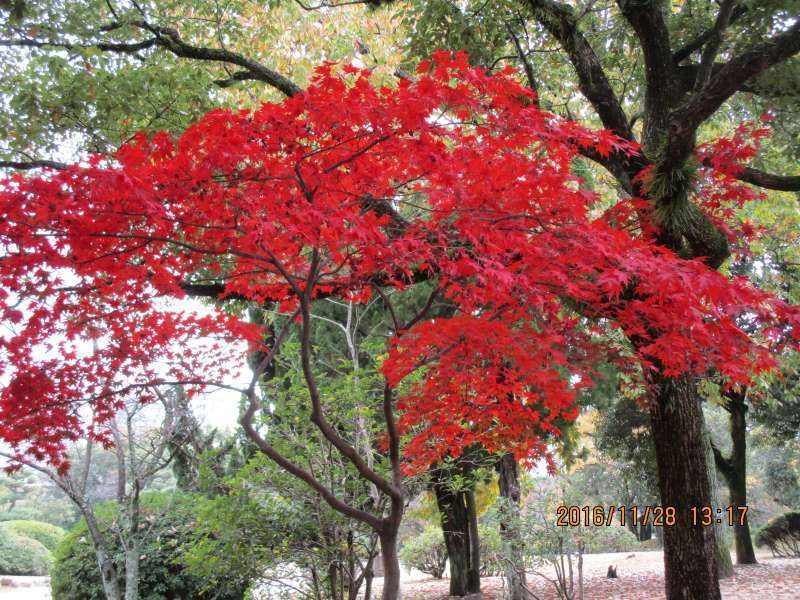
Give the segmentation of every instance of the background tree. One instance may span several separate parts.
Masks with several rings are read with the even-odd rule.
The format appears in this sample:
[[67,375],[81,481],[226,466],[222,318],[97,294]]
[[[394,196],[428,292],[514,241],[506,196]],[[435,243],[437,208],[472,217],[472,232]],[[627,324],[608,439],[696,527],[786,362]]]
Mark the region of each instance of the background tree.
[[[10,461],[10,468],[26,467],[46,476],[62,490],[80,512],[86,532],[90,538],[105,597],[109,600],[135,600],[139,599],[140,565],[143,546],[151,532],[142,515],[141,493],[169,462],[167,448],[174,433],[175,423],[188,408],[180,387],[164,393],[158,392],[161,426],[156,428],[153,421],[153,412],[139,402],[139,398],[130,399],[116,415],[100,424],[101,431],[113,440],[113,484],[115,489],[114,500],[117,516],[112,523],[101,523],[97,514],[97,508],[104,498],[93,492],[90,482],[98,477],[108,477],[108,472],[98,472],[97,457],[104,452],[94,439],[89,439],[79,447],[78,454],[74,459],[77,466],[71,468],[66,462],[57,469],[45,462],[6,452],[1,453]],[[117,561],[115,554],[118,550],[123,557],[123,561]]]

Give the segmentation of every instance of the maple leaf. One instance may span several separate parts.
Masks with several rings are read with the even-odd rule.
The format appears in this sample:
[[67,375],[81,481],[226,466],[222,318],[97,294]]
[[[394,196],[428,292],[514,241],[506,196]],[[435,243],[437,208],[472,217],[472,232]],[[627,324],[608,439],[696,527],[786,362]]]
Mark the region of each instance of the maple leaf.
[[[231,363],[245,364],[247,351],[264,352],[265,330],[246,321],[242,306],[263,307],[267,301],[294,318],[289,325],[305,327],[315,298],[368,302],[377,290],[402,290],[426,280],[450,303],[452,314],[435,319],[423,314],[409,325],[399,322],[389,332],[390,351],[380,370],[397,394],[407,471],[415,471],[475,444],[525,460],[547,457],[547,445],[576,415],[576,383],[591,385],[596,357],[616,353],[615,344],[586,325],[587,320],[604,323],[636,340],[634,367],[660,368],[668,375],[717,371],[737,384],[772,365],[770,347],[797,336],[798,310],[740,281],[729,280],[697,261],[686,261],[655,244],[647,204],[636,198],[595,219],[597,196],[582,189],[571,168],[581,148],[593,147],[600,155],[637,153],[638,147],[605,131],[593,131],[540,110],[509,70],[492,75],[471,66],[463,53],[440,52],[418,69],[419,79],[391,88],[374,88],[363,70],[322,64],[305,93],[249,111],[213,110],[179,136],[138,134],[109,160],[101,156],[42,177],[12,177],[0,185],[0,317],[17,328],[0,340],[3,376],[0,394],[0,437],[17,451],[66,465],[65,443],[81,436],[100,436],[100,429],[82,422],[75,407],[91,405],[96,423],[112,418],[123,397],[153,398],[147,389],[176,380],[196,386],[231,385]],[[731,170],[757,150],[765,130],[748,125],[700,152],[713,162],[699,189],[705,211],[728,223],[735,207],[759,197],[732,183]],[[237,301],[206,316],[163,309],[171,301],[201,287],[216,289],[216,299]],[[759,342],[736,326],[735,316],[747,313],[764,335]]]

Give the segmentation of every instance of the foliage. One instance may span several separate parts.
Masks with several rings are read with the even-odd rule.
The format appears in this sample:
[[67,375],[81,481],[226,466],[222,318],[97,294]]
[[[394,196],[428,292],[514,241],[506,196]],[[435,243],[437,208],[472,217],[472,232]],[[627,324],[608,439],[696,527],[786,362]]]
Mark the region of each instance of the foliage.
[[7,575],[47,575],[53,560],[51,553],[43,544],[34,539],[21,536],[3,527],[0,531],[0,574]]
[[757,532],[755,540],[758,546],[765,546],[769,548],[774,556],[789,557],[800,557],[800,512],[790,512],[772,519]]
[[599,527],[591,526],[583,529],[581,534],[585,553],[591,553],[622,552],[641,551],[644,547],[637,539],[635,535],[627,528],[615,524],[608,527],[603,526]]
[[[450,318],[421,320],[396,340],[381,368],[390,387],[406,386],[398,406],[412,472],[474,444],[532,459],[547,452],[541,439],[575,416],[575,391],[565,370],[587,385],[596,351],[615,352],[563,310],[562,296],[598,315],[606,314],[631,336],[636,331],[638,360],[646,366],[657,360],[666,376],[715,368],[735,383],[773,364],[767,348],[742,335],[732,316],[749,309],[768,327],[795,318],[794,309],[738,281],[730,281],[697,261],[687,261],[616,225],[621,215],[591,218],[595,195],[572,186],[571,161],[582,147],[635,154],[637,147],[606,132],[592,132],[543,112],[529,101],[530,93],[506,74],[491,76],[468,66],[465,56],[439,53],[436,64],[422,64],[418,81],[393,89],[372,87],[367,72],[323,66],[307,92],[248,114],[214,110],[174,141],[165,134],[139,136],[116,153],[113,165],[98,157],[45,178],[11,179],[0,196],[1,238],[6,249],[26,248],[3,263],[3,276],[11,285],[3,300],[2,315],[12,323],[23,320],[15,299],[25,282],[26,309],[37,313],[3,346],[9,369],[1,407],[14,428],[0,433],[19,449],[64,464],[63,440],[81,435],[81,426],[70,406],[93,394],[96,419],[109,418],[115,395],[102,391],[161,381],[152,361],[168,365],[171,377],[213,383],[227,380],[230,349],[214,338],[236,339],[254,349],[265,332],[226,313],[199,316],[160,309],[159,298],[184,295],[184,287],[199,270],[219,277],[224,293],[257,302],[276,299],[290,312],[305,295],[334,294],[363,301],[370,297],[377,273],[388,288],[405,289],[413,276],[437,278],[438,288],[459,310]],[[417,198],[391,228],[392,215],[376,199],[401,194]],[[34,359],[32,349],[50,344],[54,333],[63,331],[56,358]],[[619,295],[635,281],[638,300],[624,311],[618,308]],[[466,125],[459,127],[432,118],[444,104]],[[90,359],[76,352],[78,340],[101,340]],[[63,286],[59,273],[66,269],[81,285]],[[531,163],[531,151],[549,158]],[[19,409],[31,402],[42,410]]]
[[508,562],[503,556],[502,542],[499,529],[494,523],[479,523],[478,527],[480,547],[480,568],[481,576],[498,576],[503,574]]
[[[370,555],[376,555],[375,540],[365,528],[338,515],[299,482],[290,477],[262,455],[256,455],[241,469],[232,476],[225,478],[226,493],[205,499],[195,499],[196,520],[190,542],[184,549],[181,559],[190,574],[203,582],[203,590],[211,590],[226,582],[240,589],[252,589],[265,582],[284,592],[328,598],[330,593],[328,577],[338,565],[337,578],[347,587],[345,566],[351,564],[360,571],[352,576],[357,579]],[[333,479],[343,479],[341,495],[356,487],[358,481],[349,481],[342,471],[332,471],[327,474]],[[308,452],[309,460],[319,460],[316,453]]]
[[59,527],[43,522],[28,520],[13,520],[0,523],[0,529],[3,533],[16,535],[27,538],[33,539],[41,543],[48,551],[53,552],[60,541],[65,536],[66,531]]
[[[196,519],[193,506],[196,501],[191,497],[174,497],[164,494],[151,493],[142,496],[143,521],[150,531],[141,549],[139,595],[142,600],[167,600],[173,598],[205,598],[217,600],[242,600],[245,588],[237,586],[238,582],[221,575],[216,581],[216,587],[208,591],[204,581],[190,574],[180,557],[192,540]],[[89,537],[85,520],[81,520],[60,543],[55,553],[51,577],[52,595],[54,600],[101,600],[105,598],[95,553]],[[124,573],[122,566],[123,556],[118,537],[112,533],[118,525],[118,507],[114,502],[98,505],[97,513],[102,531],[112,534],[106,536],[118,566],[118,573]]]
[[407,567],[415,569],[430,575],[436,579],[441,579],[445,569],[448,557],[443,535],[440,527],[429,526],[421,533],[405,541],[401,546],[400,555],[401,562]]
[[61,528],[70,528],[78,521],[77,510],[71,502],[63,496],[63,492],[49,479],[30,472],[3,474],[0,478],[0,522],[20,520],[31,521],[38,521],[51,524]]
[[[179,132],[214,106],[248,106],[275,96],[273,91],[260,84],[255,87],[231,78],[231,71],[218,64],[178,58],[156,45],[144,46],[136,52],[112,51],[113,44],[139,43],[150,38],[148,30],[135,26],[143,17],[130,2],[64,2],[60,0],[27,0],[21,21],[1,19],[0,37],[5,40],[37,38],[50,43],[35,47],[9,44],[0,49],[3,58],[0,74],[4,82],[4,111],[0,118],[1,157],[19,159],[31,154],[56,158],[65,141],[83,151],[110,151],[139,130]],[[313,65],[325,60],[360,59],[387,77],[397,64],[397,40],[401,34],[392,23],[392,10],[373,11],[365,6],[348,6],[335,11],[305,11],[295,1],[271,1],[268,6],[237,0],[222,3],[203,0],[190,2],[145,0],[137,3],[155,25],[176,29],[187,43],[210,48],[224,43],[224,47],[275,68],[301,84],[311,75]],[[119,28],[103,28],[115,20],[124,24]],[[81,38],[86,44],[69,44]]]

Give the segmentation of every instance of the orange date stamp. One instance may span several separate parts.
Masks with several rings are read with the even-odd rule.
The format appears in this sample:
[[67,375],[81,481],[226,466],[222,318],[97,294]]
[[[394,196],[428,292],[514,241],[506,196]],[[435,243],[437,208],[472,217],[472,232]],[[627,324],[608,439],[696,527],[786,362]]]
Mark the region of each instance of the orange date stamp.
[[[561,527],[596,526],[610,526],[617,523],[623,526],[674,526],[678,518],[678,509],[672,506],[635,506],[615,505],[604,506],[598,505],[592,506],[562,505],[557,507],[556,525]],[[688,509],[688,520],[694,526],[732,525],[744,525],[748,506],[713,507],[709,506],[693,506]]]

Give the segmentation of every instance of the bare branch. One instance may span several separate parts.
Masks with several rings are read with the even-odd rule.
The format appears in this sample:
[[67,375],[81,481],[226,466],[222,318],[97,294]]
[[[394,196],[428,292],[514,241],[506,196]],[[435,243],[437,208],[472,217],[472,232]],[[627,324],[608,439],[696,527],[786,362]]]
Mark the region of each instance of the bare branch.
[[69,166],[64,163],[48,160],[30,160],[28,161],[0,161],[0,168],[7,168],[19,170],[32,170],[41,168],[45,168],[61,170],[65,169]]
[[145,21],[140,21],[135,25],[154,34],[157,39],[156,44],[168,50],[179,57],[205,61],[225,63],[235,65],[244,69],[250,74],[252,79],[264,82],[288,96],[293,96],[300,93],[302,89],[286,77],[258,62],[245,56],[228,50],[191,45],[183,40],[176,29],[152,25]]

